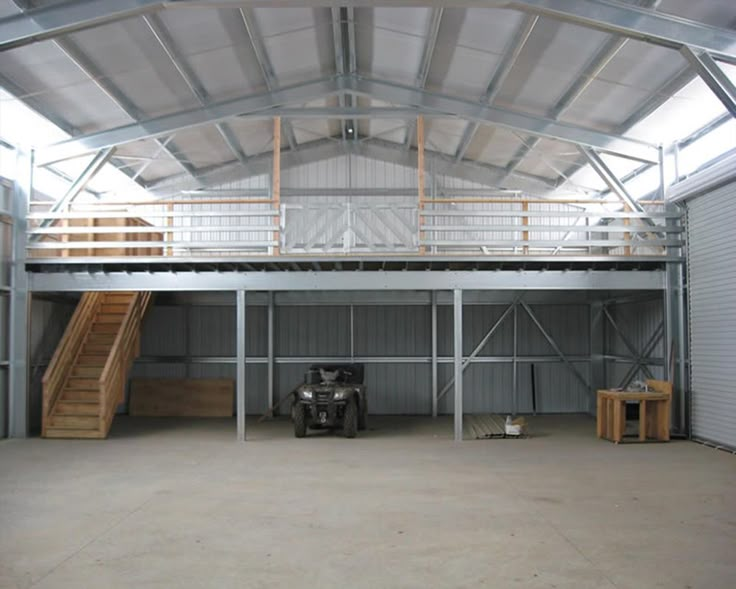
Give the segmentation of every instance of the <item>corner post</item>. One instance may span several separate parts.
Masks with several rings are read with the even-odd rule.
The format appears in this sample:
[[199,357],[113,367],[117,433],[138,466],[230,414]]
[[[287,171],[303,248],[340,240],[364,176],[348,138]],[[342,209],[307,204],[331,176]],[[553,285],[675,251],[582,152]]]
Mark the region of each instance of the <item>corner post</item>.
[[18,150],[17,155],[16,177],[12,199],[13,226],[12,230],[10,311],[9,352],[8,408],[9,412],[8,427],[8,436],[12,438],[24,438],[28,436],[28,375],[30,302],[28,288],[28,278],[25,267],[26,257],[27,213],[32,191],[34,160],[33,151],[25,152]]

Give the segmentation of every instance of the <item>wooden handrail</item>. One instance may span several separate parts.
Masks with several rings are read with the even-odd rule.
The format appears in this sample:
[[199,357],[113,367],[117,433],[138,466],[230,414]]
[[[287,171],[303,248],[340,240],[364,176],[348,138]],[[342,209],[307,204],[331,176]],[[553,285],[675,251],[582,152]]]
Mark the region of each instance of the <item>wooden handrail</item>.
[[113,417],[116,406],[122,399],[127,374],[137,353],[137,340],[139,336],[141,322],[151,298],[151,294],[147,292],[135,293],[129,305],[102,371],[98,383],[100,394],[100,425],[102,431],[106,431]]
[[60,394],[85,340],[91,325],[97,313],[102,297],[102,293],[94,293],[84,293],[55,351],[42,379],[43,399],[43,420],[49,416]]

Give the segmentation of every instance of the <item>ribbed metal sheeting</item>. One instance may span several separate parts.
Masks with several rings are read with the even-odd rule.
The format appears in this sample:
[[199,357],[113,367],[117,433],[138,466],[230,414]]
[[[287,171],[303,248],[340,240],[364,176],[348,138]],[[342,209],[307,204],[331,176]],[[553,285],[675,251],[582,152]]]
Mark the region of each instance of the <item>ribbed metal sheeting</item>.
[[691,383],[691,429],[694,437],[736,449],[736,296],[736,249],[734,245],[733,229],[736,225],[736,183],[730,183],[711,193],[688,202],[688,261],[690,325]]
[[[9,312],[9,293],[7,289],[10,283],[10,263],[12,239],[12,227],[10,219],[2,218],[0,224],[0,288],[0,337],[0,439],[7,436],[8,370]],[[10,184],[0,179],[0,209],[7,210],[10,204]]]
[[[429,414],[431,410],[431,312],[428,304],[385,304],[327,305],[310,303],[305,296],[305,304],[278,305],[275,310],[276,398],[281,398],[300,382],[311,358],[381,358],[366,364],[365,381],[369,388],[371,414]],[[153,305],[144,323],[141,360],[136,363],[132,377],[235,377],[235,309],[228,305]],[[479,362],[470,365],[463,376],[466,413],[513,412],[513,318],[510,314],[480,353]],[[518,311],[518,355],[546,357],[546,362],[536,362],[537,410],[542,413],[585,412],[590,408],[588,392],[557,356],[521,307]],[[263,413],[268,405],[267,374],[267,307],[249,304],[246,315],[247,337],[246,408],[249,413]],[[539,320],[569,357],[587,357],[589,345],[589,312],[587,304],[531,305]],[[464,305],[464,353],[468,356],[508,305]],[[439,356],[452,359],[452,307],[441,304],[438,310]],[[531,412],[531,361],[518,362],[518,412]],[[440,390],[452,376],[452,362],[439,364]],[[440,402],[440,413],[452,413],[452,389]],[[588,379],[588,362],[576,361],[575,366]],[[495,356],[494,362],[483,361],[483,356]],[[179,357],[175,363],[165,358]]]

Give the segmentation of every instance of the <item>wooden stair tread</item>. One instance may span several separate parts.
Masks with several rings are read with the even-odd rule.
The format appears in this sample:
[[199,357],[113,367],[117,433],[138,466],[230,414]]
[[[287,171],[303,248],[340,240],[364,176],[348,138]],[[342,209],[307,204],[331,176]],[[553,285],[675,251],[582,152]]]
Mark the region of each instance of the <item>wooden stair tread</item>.
[[54,416],[90,416],[99,417],[100,407],[99,402],[89,401],[65,400],[59,400],[54,409]]
[[61,438],[72,439],[79,438],[102,439],[106,437],[103,433],[95,429],[81,429],[61,428],[47,427],[45,432],[44,437],[49,438]]
[[75,401],[79,402],[86,401],[97,401],[100,395],[99,390],[66,389],[61,392],[60,401]]
[[66,415],[54,414],[48,418],[47,427],[58,429],[99,429],[100,421],[99,417],[96,415]]

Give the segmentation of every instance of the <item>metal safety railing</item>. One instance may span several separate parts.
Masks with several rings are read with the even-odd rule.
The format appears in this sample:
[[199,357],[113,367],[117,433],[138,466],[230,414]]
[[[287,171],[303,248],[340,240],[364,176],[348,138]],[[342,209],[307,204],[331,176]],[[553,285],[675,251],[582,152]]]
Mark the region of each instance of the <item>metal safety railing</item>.
[[662,203],[647,203],[647,210],[635,211],[606,209],[600,201],[509,199],[440,199],[423,201],[422,207],[407,199],[371,202],[367,199],[307,203],[282,200],[277,209],[270,199],[190,199],[103,204],[76,204],[63,211],[52,211],[47,203],[36,203],[28,216],[29,224],[27,245],[29,258],[55,258],[78,257],[113,258],[136,256],[161,258],[300,255],[355,255],[397,253],[431,255],[597,256],[626,257],[666,255],[684,246],[680,212],[664,210]]

